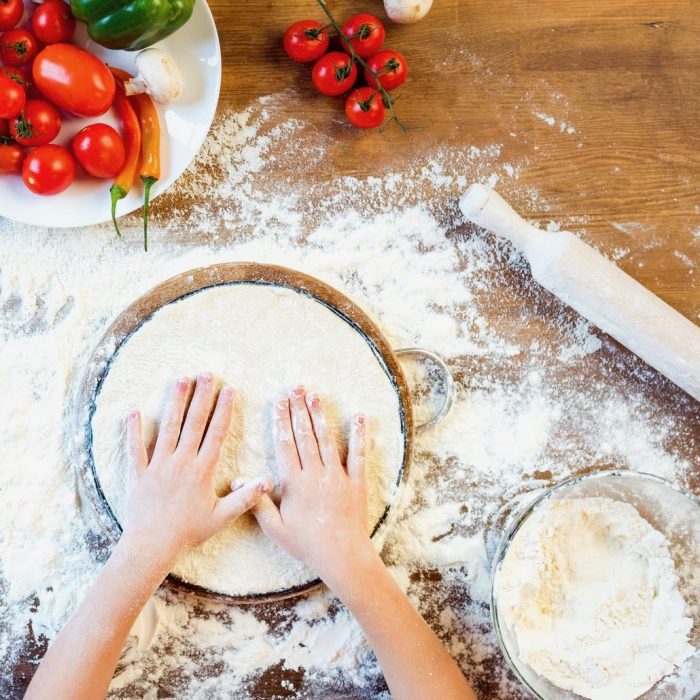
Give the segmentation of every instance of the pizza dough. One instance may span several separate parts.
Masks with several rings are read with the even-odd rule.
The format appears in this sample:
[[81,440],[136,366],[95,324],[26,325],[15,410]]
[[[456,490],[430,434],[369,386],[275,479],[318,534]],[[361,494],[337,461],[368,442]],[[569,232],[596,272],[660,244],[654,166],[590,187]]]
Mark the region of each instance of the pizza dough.
[[[126,465],[124,445],[125,415],[130,408],[141,409],[146,443],[155,441],[158,420],[174,379],[210,370],[219,381],[231,384],[238,393],[237,408],[215,477],[216,492],[227,494],[232,478],[267,475],[278,481],[271,434],[271,408],[278,397],[300,384],[322,396],[343,451],[351,419],[360,411],[366,415],[372,440],[368,456],[369,530],[378,522],[394,494],[404,454],[404,445],[398,391],[366,339],[348,322],[314,298],[292,289],[264,284],[242,283],[209,287],[160,308],[123,343],[111,363],[97,395],[92,423],[93,439],[92,454],[99,483],[112,511],[119,520],[124,512]],[[180,556],[171,572],[184,580],[230,596],[273,592],[313,581],[314,574],[275,545],[261,531],[252,516],[245,515],[199,547]]]

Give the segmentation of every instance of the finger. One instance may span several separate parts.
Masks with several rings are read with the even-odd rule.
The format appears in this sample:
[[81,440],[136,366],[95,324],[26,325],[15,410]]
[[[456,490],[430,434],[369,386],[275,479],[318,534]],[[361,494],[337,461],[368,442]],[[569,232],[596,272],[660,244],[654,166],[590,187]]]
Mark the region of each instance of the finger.
[[264,533],[273,541],[282,546],[284,538],[284,524],[278,508],[268,494],[264,494],[254,507],[252,512]]
[[195,391],[189,406],[178,445],[178,451],[187,454],[197,453],[200,447],[209,416],[211,411],[214,393],[214,384],[212,374],[204,373],[197,376]]
[[164,459],[171,455],[176,450],[181,429],[191,382],[189,378],[185,377],[178,380],[173,388],[169,398],[159,427],[156,445],[154,449],[153,460]]
[[329,424],[327,415],[321,403],[320,397],[316,394],[308,394],[306,397],[306,404],[308,409],[322,462],[327,467],[341,467],[340,457],[333,433]]
[[242,486],[228,495],[218,500],[214,510],[214,515],[217,526],[217,528],[221,528],[252,508],[256,505],[261,498],[273,488],[272,482],[268,479],[258,479],[247,482]]
[[143,437],[141,415],[136,409],[129,412],[127,420],[127,456],[129,468],[134,471],[139,471],[145,469],[148,464],[148,457]]
[[313,469],[322,466],[318,446],[305,400],[305,392],[303,387],[297,387],[292,391],[290,401],[291,420],[294,437],[301,464],[302,469]]
[[366,421],[364,415],[357,415],[352,424],[350,435],[348,450],[347,470],[350,478],[359,483],[363,483],[365,478],[366,456]]
[[228,434],[232,418],[234,399],[234,391],[230,386],[226,385],[220,390],[214,411],[199,452],[199,457],[207,466],[212,467],[218,462],[223,444]]
[[273,431],[276,461],[281,481],[287,484],[291,477],[301,469],[300,463],[291,423],[289,399],[283,398],[278,401],[274,410],[273,425]]

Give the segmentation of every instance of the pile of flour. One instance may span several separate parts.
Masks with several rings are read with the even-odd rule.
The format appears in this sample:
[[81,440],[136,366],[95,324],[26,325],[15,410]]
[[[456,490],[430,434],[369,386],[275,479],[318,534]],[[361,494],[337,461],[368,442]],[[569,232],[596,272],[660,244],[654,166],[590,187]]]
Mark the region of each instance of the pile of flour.
[[519,658],[557,686],[594,700],[634,700],[691,656],[695,651],[687,640],[693,624],[678,588],[678,579],[665,537],[648,523],[631,504],[603,497],[551,499],[533,512],[515,536],[504,559],[497,581],[498,608],[507,626],[515,633]]
[[[228,493],[233,479],[266,477],[278,482],[271,421],[273,403],[300,383],[321,396],[333,431],[343,452],[352,419],[358,413],[365,414],[371,437],[367,467],[369,532],[377,525],[394,496],[404,453],[398,394],[388,374],[365,339],[352,325],[314,298],[284,287],[256,284],[235,284],[210,287],[162,307],[121,344],[101,384],[92,421],[92,452],[101,487],[114,513],[123,522],[127,470],[124,446],[124,416],[132,405],[142,411],[146,444],[154,444],[163,405],[175,377],[211,371],[218,382],[226,382],[237,390],[236,412],[214,477],[217,493]],[[179,556],[172,573],[191,583],[228,595],[268,594],[308,583],[317,576],[264,535],[252,516],[241,517],[201,545]],[[323,522],[309,522],[309,527],[327,527]],[[182,293],[187,292],[186,276]]]

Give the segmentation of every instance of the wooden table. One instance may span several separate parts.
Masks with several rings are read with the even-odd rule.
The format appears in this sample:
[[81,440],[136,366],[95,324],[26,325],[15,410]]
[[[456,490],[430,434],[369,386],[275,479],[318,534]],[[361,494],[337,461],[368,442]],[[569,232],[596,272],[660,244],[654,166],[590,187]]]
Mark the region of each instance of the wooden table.
[[[461,146],[502,143],[501,162],[526,161],[518,182],[522,196],[512,202],[523,215],[544,221],[560,220],[576,228],[587,240],[609,255],[625,248],[619,265],[693,321],[700,319],[700,6],[692,0],[577,0],[438,0],[427,18],[413,26],[388,25],[388,44],[404,52],[412,70],[399,107],[406,122],[424,127],[405,136],[394,127],[381,134],[356,132],[342,127],[338,103],[314,94],[309,85],[308,69],[289,63],[281,48],[280,34],[294,19],[323,16],[314,2],[237,2],[214,0],[212,6],[222,43],[224,69],[220,110],[241,109],[261,95],[291,89],[298,97],[286,114],[312,123],[324,137],[332,138],[324,164],[308,176],[326,182],[339,173],[365,176],[399,168],[401,161],[439,144]],[[681,392],[664,382],[649,389],[649,400],[657,411],[674,411],[686,428],[685,454],[700,464],[700,428],[696,403],[682,400]],[[295,676],[276,666],[262,677],[254,690],[256,698],[295,697],[281,685],[281,678],[294,683]],[[384,17],[380,1],[336,0],[331,6],[339,18],[364,9]],[[33,664],[17,667],[18,691],[30,674]],[[496,697],[496,688],[485,679],[479,686],[483,698]],[[504,308],[502,323],[517,322],[516,308]],[[437,572],[423,572],[427,584],[440,585]],[[526,196],[529,186],[542,196],[533,202]],[[620,353],[620,349],[608,343],[602,353]],[[154,205],[156,216],[160,207],[174,204],[166,199]],[[540,200],[548,202],[547,210],[538,209]],[[27,657],[40,650],[28,648]]]

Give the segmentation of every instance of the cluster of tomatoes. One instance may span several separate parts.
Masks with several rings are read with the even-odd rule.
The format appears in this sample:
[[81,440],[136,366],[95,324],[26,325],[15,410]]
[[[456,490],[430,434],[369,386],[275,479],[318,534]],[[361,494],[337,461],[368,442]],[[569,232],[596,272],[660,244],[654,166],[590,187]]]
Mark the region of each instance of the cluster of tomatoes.
[[125,150],[121,135],[106,123],[93,123],[81,130],[72,140],[71,148],[51,143],[59,134],[65,114],[86,117],[97,116],[107,111],[114,100],[115,81],[107,66],[90,53],[70,43],[77,24],[67,3],[62,0],[46,0],[36,7],[27,26],[19,26],[25,13],[23,0],[0,0],[0,175],[20,174],[27,187],[36,194],[51,195],[60,193],[72,184],[77,174],[76,160],[89,175],[100,178],[111,178],[119,172],[125,159]]
[[360,128],[372,128],[380,126],[384,121],[390,98],[385,93],[400,86],[405,82],[408,70],[406,60],[398,51],[382,50],[385,38],[385,30],[380,20],[371,14],[361,13],[351,17],[341,27],[343,38],[339,38],[341,50],[328,52],[331,38],[329,32],[330,26],[325,26],[315,20],[302,20],[291,25],[284,34],[284,48],[288,56],[295,61],[305,63],[315,61],[312,71],[312,81],[318,91],[327,96],[339,96],[354,87],[358,77],[358,66],[363,69],[366,86],[355,88],[346,99],[345,112],[350,124]]

